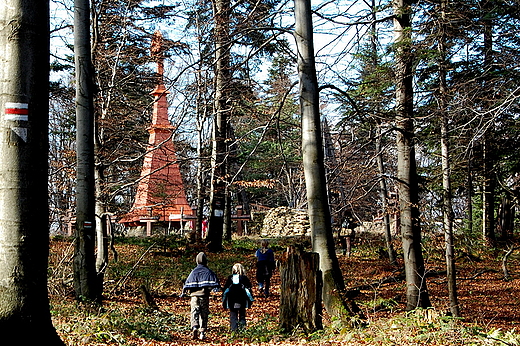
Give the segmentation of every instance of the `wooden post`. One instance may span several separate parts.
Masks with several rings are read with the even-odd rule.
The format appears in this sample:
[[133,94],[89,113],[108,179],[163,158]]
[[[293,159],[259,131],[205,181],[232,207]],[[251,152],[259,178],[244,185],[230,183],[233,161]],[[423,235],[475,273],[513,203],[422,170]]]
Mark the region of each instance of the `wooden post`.
[[243,214],[243,210],[242,206],[237,206],[237,213],[236,211],[237,218],[236,223],[237,221],[237,234],[238,236],[242,236],[243,234],[243,220],[240,218]]
[[291,331],[299,327],[308,332],[312,332],[322,328],[322,282],[321,273],[319,270],[319,253],[314,253],[304,252],[293,247],[289,247],[285,253],[281,257],[280,273],[281,277],[280,308],[280,327],[287,332]]

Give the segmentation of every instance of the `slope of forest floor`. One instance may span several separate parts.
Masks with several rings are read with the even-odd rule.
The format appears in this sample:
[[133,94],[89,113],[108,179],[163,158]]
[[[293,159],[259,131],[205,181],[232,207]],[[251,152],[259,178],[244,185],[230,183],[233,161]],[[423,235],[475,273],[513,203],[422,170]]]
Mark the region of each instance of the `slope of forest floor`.
[[[79,304],[73,299],[72,284],[72,263],[73,247],[69,239],[52,239],[51,247],[49,289],[54,326],[67,345],[222,345],[227,344],[252,345],[520,345],[520,335],[515,331],[520,323],[519,305],[520,301],[520,254],[513,252],[506,262],[510,277],[505,281],[501,262],[507,249],[491,249],[468,242],[457,249],[457,281],[462,319],[446,317],[449,306],[444,264],[443,238],[426,238],[424,251],[427,269],[433,273],[427,282],[433,308],[405,314],[405,285],[401,277],[402,267],[390,265],[381,250],[382,243],[379,236],[363,234],[356,238],[351,256],[347,256],[337,253],[348,288],[361,288],[360,293],[355,299],[365,315],[365,326],[352,329],[341,327],[324,315],[325,329],[306,336],[302,332],[282,333],[278,328],[278,316],[280,281],[277,271],[273,279],[273,293],[269,298],[257,297],[251,309],[247,311],[248,323],[247,329],[238,333],[229,332],[228,312],[221,307],[221,293],[213,294],[210,304],[210,330],[205,341],[191,340],[189,332],[189,298],[179,298],[183,280],[195,265],[194,260],[196,253],[205,250],[203,246],[187,245],[184,240],[160,239],[128,239],[116,242],[117,262],[113,254],[105,277],[104,302],[101,307]],[[226,244],[226,251],[219,253],[208,253],[209,264],[223,283],[235,262],[240,262],[250,269],[249,277],[254,280],[254,251],[258,241],[243,238]],[[272,247],[279,255],[291,240],[272,240]],[[143,297],[143,286],[150,292],[153,298],[152,306],[146,306]]]

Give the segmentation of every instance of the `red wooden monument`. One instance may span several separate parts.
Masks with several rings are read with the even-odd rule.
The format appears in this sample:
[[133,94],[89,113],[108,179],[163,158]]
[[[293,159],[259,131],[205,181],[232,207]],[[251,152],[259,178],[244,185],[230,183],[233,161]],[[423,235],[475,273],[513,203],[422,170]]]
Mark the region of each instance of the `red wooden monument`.
[[187,200],[177,158],[173,140],[174,128],[168,118],[168,110],[167,91],[164,84],[164,47],[161,33],[156,31],[152,40],[151,53],[157,62],[158,82],[152,93],[154,100],[152,123],[149,129],[150,134],[147,152],[145,156],[140,179],[138,184],[134,203],[129,213],[123,216],[119,222],[132,229],[131,234],[149,236],[158,232],[163,234],[169,230],[184,228],[187,222],[194,218],[194,213]]

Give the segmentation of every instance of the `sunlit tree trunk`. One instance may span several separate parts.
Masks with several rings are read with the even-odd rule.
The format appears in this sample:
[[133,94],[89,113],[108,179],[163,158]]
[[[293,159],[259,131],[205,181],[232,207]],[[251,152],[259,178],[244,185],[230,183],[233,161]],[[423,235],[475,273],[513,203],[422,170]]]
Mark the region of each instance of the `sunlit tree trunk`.
[[108,224],[110,220],[107,213],[104,202],[100,196],[104,196],[102,189],[104,179],[103,172],[103,168],[100,164],[95,171],[95,187],[96,191],[95,212],[96,249],[95,256],[96,256],[95,265],[97,278],[96,280],[98,293],[101,297],[103,291],[104,279],[104,275],[109,262],[108,251]]
[[49,2],[44,0],[4,0],[0,8],[0,104],[1,108],[0,125],[0,320],[3,345],[64,345],[57,335],[51,321],[47,288],[49,240],[48,171],[49,53]]
[[382,151],[381,140],[381,126],[380,124],[377,125],[376,144],[376,156],[377,164],[380,176],[379,182],[380,188],[379,194],[381,202],[383,223],[384,233],[385,242],[387,247],[387,251],[390,263],[395,264],[396,262],[395,250],[394,250],[392,242],[391,225],[389,212],[388,199],[388,192],[386,180],[385,175],[385,170]]
[[315,65],[313,41],[313,32],[310,0],[295,0],[295,34],[297,50],[300,96],[300,103],[302,119],[302,150],[307,193],[308,211],[311,231],[312,249],[320,255],[319,266],[323,276],[323,302],[328,313],[335,318],[346,320],[356,308],[354,302],[346,302],[342,294],[345,290],[344,282],[335,251],[326,186],[323,146],[320,125],[319,96]]
[[397,170],[397,182],[399,198],[402,241],[406,280],[407,286],[406,292],[407,302],[407,311],[420,307],[427,307],[431,306],[426,286],[424,260],[422,254],[420,216],[418,205],[418,187],[414,143],[413,108],[413,83],[411,41],[411,2],[407,0],[394,0],[394,30],[396,50],[395,64],[396,84],[396,120],[398,163]]
[[452,207],[451,176],[450,178],[451,168],[449,138],[448,130],[447,107],[447,88],[446,73],[447,75],[446,60],[447,53],[446,46],[446,33],[445,16],[447,1],[443,0],[441,3],[441,18],[439,38],[439,55],[440,59],[439,64],[439,106],[441,129],[441,149],[442,171],[443,193],[443,215],[445,238],[445,251],[450,309],[452,316],[456,317],[460,316],[457,292],[456,277],[456,271],[454,251],[453,226],[454,213]]
[[76,233],[75,238],[76,244],[74,258],[74,287],[77,298],[97,301],[100,297],[95,264],[95,192],[94,161],[94,142],[93,71],[90,42],[90,0],[75,0],[74,6],[75,10],[74,17],[74,42],[76,85],[76,122],[77,132],[76,136],[77,162],[76,207]]

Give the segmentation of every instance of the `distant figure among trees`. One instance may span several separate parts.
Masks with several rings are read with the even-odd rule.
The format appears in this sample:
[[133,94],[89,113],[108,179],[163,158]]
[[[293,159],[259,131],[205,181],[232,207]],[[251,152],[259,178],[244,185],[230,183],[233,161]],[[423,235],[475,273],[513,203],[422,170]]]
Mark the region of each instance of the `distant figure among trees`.
[[207,329],[209,315],[209,301],[210,291],[213,289],[218,289],[220,286],[217,276],[214,272],[207,267],[207,256],[201,251],[196,257],[197,266],[192,270],[185,282],[181,295],[181,297],[187,294],[191,297],[191,328],[193,339],[204,340]]
[[256,277],[258,284],[260,293],[266,297],[270,296],[270,282],[273,272],[275,268],[275,259],[273,250],[269,248],[269,242],[266,240],[261,240],[261,248],[257,249],[255,255],[257,259],[256,267],[257,267]]
[[339,240],[340,246],[342,250],[342,254],[350,257],[352,244],[355,237],[355,229],[358,225],[354,218],[350,213],[346,213],[342,221],[341,228],[340,226],[338,237],[339,235]]
[[230,327],[232,331],[246,327],[246,309],[250,307],[254,299],[251,292],[252,284],[247,276],[246,271],[242,264],[236,263],[232,268],[232,275],[229,276],[224,286],[223,301],[223,307],[230,310]]

